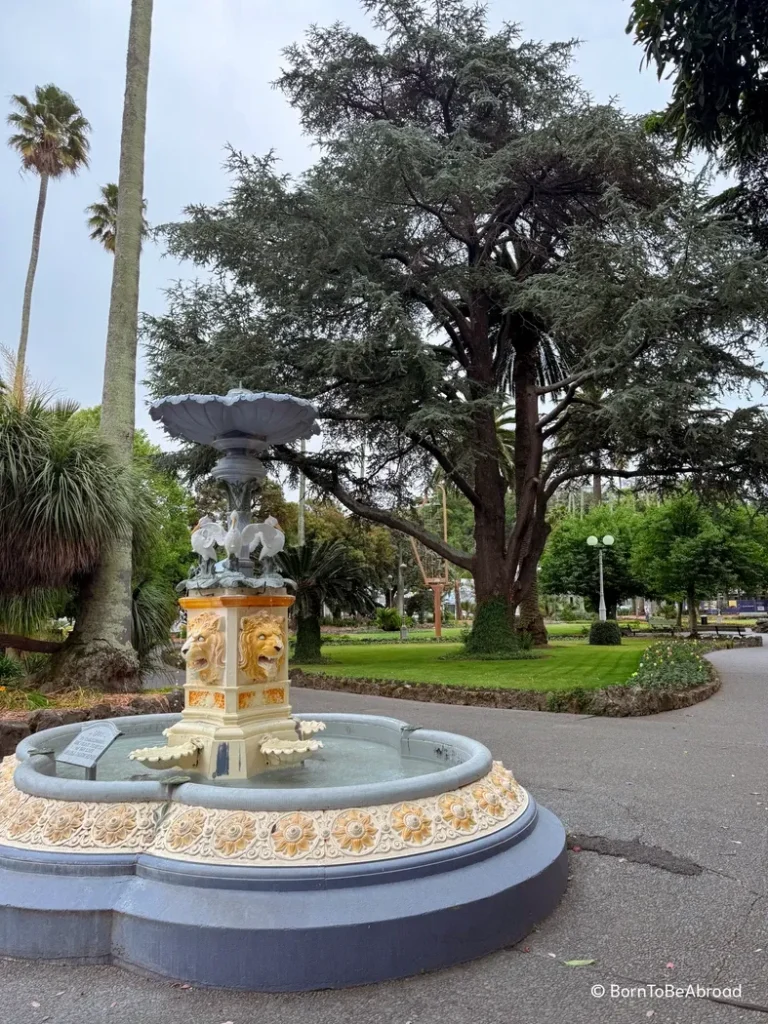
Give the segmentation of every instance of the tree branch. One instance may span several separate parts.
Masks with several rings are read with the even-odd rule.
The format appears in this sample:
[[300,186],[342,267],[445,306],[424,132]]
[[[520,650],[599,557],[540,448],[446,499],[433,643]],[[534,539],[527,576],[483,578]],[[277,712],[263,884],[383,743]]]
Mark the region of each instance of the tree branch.
[[328,467],[330,479],[308,458],[282,445],[276,445],[273,450],[278,461],[297,467],[311,481],[329,492],[349,510],[362,518],[375,522],[412,537],[452,563],[472,573],[475,558],[469,553],[456,549],[421,527],[386,510],[377,508],[355,498],[341,483],[334,467]]
[[481,501],[477,493],[467,480],[463,477],[445,454],[437,446],[421,435],[409,432],[408,436],[432,456],[445,472],[449,478],[471,503],[475,507],[480,507]]

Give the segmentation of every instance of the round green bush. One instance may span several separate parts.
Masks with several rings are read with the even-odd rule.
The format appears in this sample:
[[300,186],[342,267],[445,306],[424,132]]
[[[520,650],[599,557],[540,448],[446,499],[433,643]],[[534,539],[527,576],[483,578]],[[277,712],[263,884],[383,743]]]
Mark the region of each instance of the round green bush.
[[611,646],[620,645],[622,641],[620,628],[618,622],[614,620],[608,620],[606,621],[595,621],[590,628],[588,641],[590,645]]
[[376,620],[377,624],[382,630],[390,632],[398,631],[401,627],[401,618],[396,608],[387,607],[389,608],[378,608],[376,615]]

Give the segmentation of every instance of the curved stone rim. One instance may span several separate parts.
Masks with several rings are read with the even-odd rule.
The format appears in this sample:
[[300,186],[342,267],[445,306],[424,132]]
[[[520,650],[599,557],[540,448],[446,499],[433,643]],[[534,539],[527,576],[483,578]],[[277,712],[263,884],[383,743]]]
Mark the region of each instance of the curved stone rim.
[[[492,755],[486,746],[468,737],[436,730],[413,728],[401,720],[385,716],[332,713],[323,715],[297,714],[295,718],[325,721],[327,736],[342,735],[346,728],[355,728],[362,737],[376,732],[379,743],[388,738],[392,745],[408,745],[411,753],[420,746],[464,755],[462,760],[443,769],[407,779],[353,786],[287,790],[226,787],[190,782],[171,787],[160,781],[125,781],[103,782],[60,778],[49,774],[51,766],[47,758],[33,756],[45,734],[52,740],[72,739],[83,728],[81,723],[62,726],[25,738],[17,748],[16,755],[20,763],[14,777],[16,788],[31,796],[62,801],[97,803],[171,802],[214,809],[258,812],[331,810],[359,806],[374,806],[430,797],[476,782],[492,769]],[[145,734],[150,724],[158,732],[180,720],[179,714],[135,716],[111,719],[125,735]]]
[[[239,881],[231,869],[188,868],[183,883],[172,865],[158,861],[146,872],[133,858],[82,857],[74,871],[57,869],[75,859],[60,855],[44,855],[0,849],[0,954],[13,957],[113,963],[198,985],[274,992],[337,988],[408,976],[464,962],[518,942],[557,905],[566,887],[568,868],[564,826],[543,807],[528,830],[511,826],[504,833],[517,832],[518,842],[507,842],[508,834],[454,848],[445,855],[368,865],[315,869],[304,874],[315,884],[294,884],[292,872],[274,872],[271,887],[246,884],[255,874],[242,871]],[[101,872],[94,870],[96,860],[110,862]]]
[[[245,389],[233,389],[226,395],[184,394],[164,397],[151,403],[149,409],[151,418],[162,423],[164,429],[170,436],[199,443],[211,445],[223,434],[239,429],[245,434],[259,439],[265,445],[288,442],[300,438],[309,439],[321,431],[316,422],[317,410],[312,402],[291,395],[266,392],[252,392]],[[294,415],[275,427],[270,423],[281,406],[293,406]],[[244,421],[237,426],[238,412],[250,406],[247,417],[255,422]],[[261,422],[256,418],[261,414]]]
[[67,855],[151,855],[187,863],[231,865],[248,868],[317,867],[393,860],[463,846],[502,830],[526,813],[531,798],[499,761],[487,775],[458,789],[449,789],[437,795],[379,805],[296,811],[263,811],[225,810],[160,801],[95,803],[35,797],[21,791],[14,783],[13,763],[0,771],[0,846]]
[[[0,869],[37,873],[53,872],[63,877],[135,875],[173,885],[233,889],[248,891],[282,889],[315,889],[320,882],[324,888],[346,888],[359,885],[380,883],[382,861],[364,860],[325,865],[247,866],[217,862],[210,863],[166,857],[155,852],[74,854],[70,851],[53,848],[44,850],[0,844]],[[386,879],[388,883],[426,876],[484,860],[524,840],[536,826],[540,808],[531,796],[520,814],[497,831],[471,839],[462,844],[414,853],[386,860]]]

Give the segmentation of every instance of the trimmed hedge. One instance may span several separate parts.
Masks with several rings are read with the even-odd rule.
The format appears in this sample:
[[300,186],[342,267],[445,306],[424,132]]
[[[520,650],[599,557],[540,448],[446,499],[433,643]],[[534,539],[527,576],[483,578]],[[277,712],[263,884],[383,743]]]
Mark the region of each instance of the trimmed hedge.
[[617,620],[608,620],[606,621],[597,621],[593,622],[590,628],[588,641],[590,645],[611,646],[616,646],[621,644],[622,640],[621,631]]

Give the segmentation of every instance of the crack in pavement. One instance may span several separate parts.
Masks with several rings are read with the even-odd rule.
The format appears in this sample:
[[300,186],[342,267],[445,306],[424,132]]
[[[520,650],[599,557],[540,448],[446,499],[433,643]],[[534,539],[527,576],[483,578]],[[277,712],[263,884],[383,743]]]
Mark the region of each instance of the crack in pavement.
[[567,841],[568,848],[572,850],[576,847],[580,850],[624,859],[634,863],[652,866],[678,875],[694,876],[702,874],[705,870],[702,866],[688,858],[678,856],[662,848],[642,843],[637,839],[625,840],[574,833],[569,833]]

